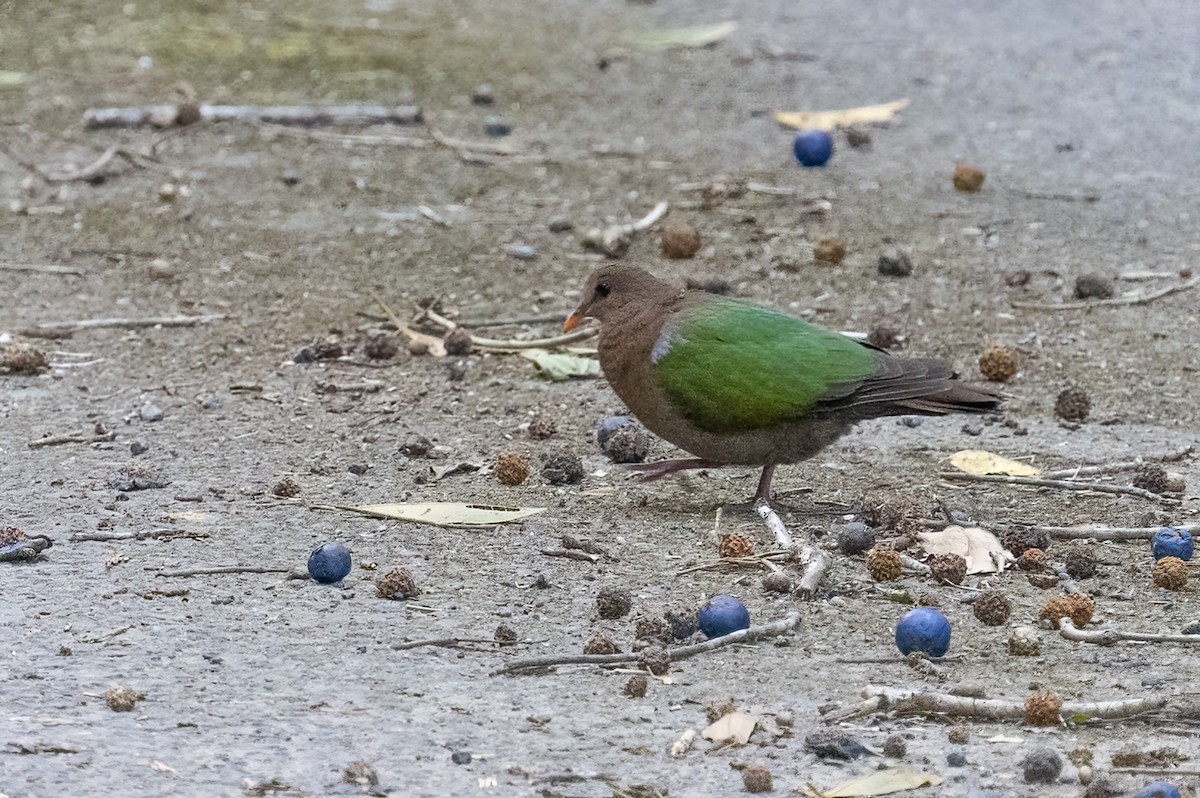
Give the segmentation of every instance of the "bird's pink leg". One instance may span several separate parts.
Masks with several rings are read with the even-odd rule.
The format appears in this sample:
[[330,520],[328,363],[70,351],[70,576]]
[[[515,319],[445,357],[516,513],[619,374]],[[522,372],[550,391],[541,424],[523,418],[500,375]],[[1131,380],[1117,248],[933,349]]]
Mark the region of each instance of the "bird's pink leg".
[[756,493],[753,500],[756,504],[760,500],[770,504],[770,499],[771,485],[774,471],[776,467],[773,463],[765,466],[761,475]]
[[707,468],[721,467],[726,464],[717,461],[700,458],[666,460],[649,463],[630,464],[626,466],[631,470],[641,473],[646,481],[652,481],[680,471]]

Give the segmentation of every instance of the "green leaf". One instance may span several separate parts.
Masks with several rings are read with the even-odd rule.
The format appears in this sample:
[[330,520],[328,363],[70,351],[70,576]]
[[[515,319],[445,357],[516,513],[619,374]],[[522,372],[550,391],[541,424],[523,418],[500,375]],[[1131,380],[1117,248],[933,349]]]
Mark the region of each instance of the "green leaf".
[[593,358],[581,356],[563,352],[555,352],[543,349],[523,350],[520,354],[533,362],[542,375],[553,381],[560,381],[575,377],[594,377],[599,375],[600,371],[599,361]]
[[662,50],[678,48],[700,48],[712,45],[727,37],[737,29],[737,21],[726,21],[714,25],[674,28],[654,31],[641,31],[629,34],[626,38],[629,44],[647,49]]
[[448,527],[465,527],[488,526],[514,522],[545,511],[546,508],[521,508],[452,502],[428,502],[424,503],[401,503],[379,504],[340,508],[379,518],[402,520]]

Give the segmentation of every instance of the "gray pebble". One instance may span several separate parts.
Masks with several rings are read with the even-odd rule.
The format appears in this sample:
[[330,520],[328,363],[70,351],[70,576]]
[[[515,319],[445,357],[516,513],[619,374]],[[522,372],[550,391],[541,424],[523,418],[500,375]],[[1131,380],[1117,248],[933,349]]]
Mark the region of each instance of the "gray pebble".
[[161,421],[164,417],[164,412],[162,408],[152,402],[147,402],[139,409],[139,415],[142,420],[148,422],[156,422]]
[[141,455],[150,449],[148,446],[139,441],[135,441],[130,444],[130,451],[133,456]]
[[947,763],[950,767],[964,767],[967,763],[967,758],[965,752],[956,750],[947,753],[946,757]]
[[223,406],[223,402],[221,398],[215,395],[209,395],[200,400],[200,406],[206,410],[220,410]]
[[913,265],[908,255],[902,251],[894,248],[888,248],[880,257],[877,268],[879,273],[884,276],[903,277],[909,276],[913,271]]

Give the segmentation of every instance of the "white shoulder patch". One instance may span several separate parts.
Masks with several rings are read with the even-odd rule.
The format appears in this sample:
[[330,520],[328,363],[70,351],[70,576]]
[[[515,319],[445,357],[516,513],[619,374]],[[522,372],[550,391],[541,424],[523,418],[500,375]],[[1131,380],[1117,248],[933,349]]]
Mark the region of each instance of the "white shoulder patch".
[[660,335],[653,345],[651,353],[651,362],[657,364],[662,358],[666,356],[675,343],[687,343],[686,339],[679,334],[677,321],[671,320],[665,324]]

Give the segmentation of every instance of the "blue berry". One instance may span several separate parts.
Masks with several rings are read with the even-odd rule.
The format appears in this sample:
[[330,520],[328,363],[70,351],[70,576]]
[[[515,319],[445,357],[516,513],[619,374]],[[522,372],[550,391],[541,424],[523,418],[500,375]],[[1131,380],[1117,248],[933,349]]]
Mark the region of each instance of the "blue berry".
[[802,130],[797,132],[793,145],[793,151],[798,162],[804,167],[817,167],[824,166],[832,156],[833,150],[833,140],[830,134],[823,130]]
[[602,450],[609,438],[615,433],[624,428],[632,425],[632,421],[628,417],[622,416],[606,416],[600,422],[597,429],[597,442]]
[[319,582],[328,584],[339,582],[348,575],[351,569],[351,552],[340,543],[328,542],[312,551],[308,560],[307,569],[310,577]]
[[942,613],[928,607],[918,607],[906,613],[897,625],[895,632],[895,642],[901,653],[905,655],[915,651],[920,651],[934,657],[940,657],[946,654],[950,646],[951,632],[950,623]]
[[1154,533],[1152,540],[1152,553],[1155,561],[1168,556],[1173,556],[1186,561],[1190,560],[1193,555],[1193,539],[1188,529],[1164,527]]
[[1149,783],[1133,797],[1136,798],[1181,798],[1180,792],[1175,786],[1170,783],[1157,781]]
[[750,614],[742,601],[735,597],[727,595],[718,595],[711,598],[698,612],[698,623],[701,630],[711,640],[750,627]]

